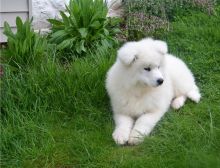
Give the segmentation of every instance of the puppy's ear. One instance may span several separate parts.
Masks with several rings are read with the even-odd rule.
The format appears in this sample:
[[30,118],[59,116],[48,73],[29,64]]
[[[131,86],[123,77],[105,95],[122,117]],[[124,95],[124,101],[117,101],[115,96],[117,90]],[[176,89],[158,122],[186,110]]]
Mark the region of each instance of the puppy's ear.
[[128,65],[132,64],[137,58],[137,50],[135,46],[136,46],[136,42],[129,42],[127,43],[121,47],[118,51],[118,58],[123,64]]
[[160,40],[156,40],[154,41],[155,45],[157,51],[164,55],[165,54],[168,52],[168,47],[166,42]]

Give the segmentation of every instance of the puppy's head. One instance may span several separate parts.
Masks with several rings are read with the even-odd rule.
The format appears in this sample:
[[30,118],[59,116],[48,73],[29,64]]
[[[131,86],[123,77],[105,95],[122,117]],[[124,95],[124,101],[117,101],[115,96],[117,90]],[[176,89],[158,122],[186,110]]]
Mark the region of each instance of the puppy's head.
[[126,70],[125,72],[129,74],[132,79],[136,80],[137,83],[139,83],[152,87],[156,87],[162,85],[162,84],[164,80],[163,70],[164,58],[166,54],[168,51],[167,44],[164,42],[159,40],[155,40],[148,38],[147,38],[137,42],[129,42],[127,43],[118,50],[118,60],[121,64]]

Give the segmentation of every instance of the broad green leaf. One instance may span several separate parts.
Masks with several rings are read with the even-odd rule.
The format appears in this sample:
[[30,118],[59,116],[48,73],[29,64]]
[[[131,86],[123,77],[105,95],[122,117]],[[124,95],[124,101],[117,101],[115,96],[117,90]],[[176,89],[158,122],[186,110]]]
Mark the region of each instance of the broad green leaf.
[[78,29],[78,30],[82,38],[86,38],[86,37],[88,33],[88,29],[86,28],[82,28]]
[[80,50],[84,51],[85,53],[86,51],[86,49],[84,45],[85,41],[86,40],[82,40],[80,43]]
[[104,33],[107,37],[109,35],[109,31],[106,29],[104,29]]
[[77,44],[76,42],[75,48],[77,53],[80,54],[81,54],[81,47],[79,41]]
[[67,39],[63,41],[57,46],[59,50],[60,49],[61,50],[67,48],[71,48],[73,46],[73,42],[74,42],[76,38],[71,38],[73,39]]
[[117,33],[121,33],[121,30],[118,28],[114,28],[112,31],[112,33],[117,34]]
[[22,31],[22,27],[23,23],[20,17],[16,17],[16,22],[17,30],[18,32]]
[[62,11],[60,11],[60,14],[62,18],[65,25],[65,26],[69,26],[70,25],[69,20],[66,14]]
[[59,26],[63,25],[63,22],[60,21],[55,19],[47,19],[49,23],[53,24],[51,25]]
[[10,27],[8,23],[6,22],[4,22],[4,29],[3,33],[7,36],[13,38],[15,38],[15,36]]
[[67,34],[65,30],[58,30],[60,31],[56,31],[55,33],[52,33],[50,41],[53,42],[57,43],[58,42],[65,40],[66,37],[68,37],[68,32]]
[[98,29],[101,25],[99,21],[96,21],[94,22],[89,26],[95,29]]

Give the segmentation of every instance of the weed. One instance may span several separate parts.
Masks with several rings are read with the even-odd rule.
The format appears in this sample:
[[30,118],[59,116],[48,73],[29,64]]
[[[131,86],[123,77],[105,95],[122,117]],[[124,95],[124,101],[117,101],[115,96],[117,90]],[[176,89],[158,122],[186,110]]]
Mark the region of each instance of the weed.
[[47,42],[46,39],[35,33],[31,27],[31,23],[32,21],[27,20],[23,23],[20,17],[17,17],[16,20],[17,32],[13,33],[8,23],[6,21],[4,24],[4,34],[7,36],[8,40],[8,46],[4,51],[3,56],[4,54],[4,61],[8,64],[15,69],[23,69],[28,66],[38,65],[42,61],[44,56],[45,56],[45,51],[47,46]]

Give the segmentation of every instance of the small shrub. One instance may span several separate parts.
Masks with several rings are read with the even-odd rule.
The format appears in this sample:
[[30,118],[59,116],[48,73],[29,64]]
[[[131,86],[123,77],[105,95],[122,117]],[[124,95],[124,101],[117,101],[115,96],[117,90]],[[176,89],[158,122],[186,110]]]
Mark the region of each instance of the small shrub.
[[153,35],[159,31],[163,32],[169,29],[169,21],[173,21],[176,16],[181,16],[189,14],[190,10],[198,10],[206,12],[210,14],[214,13],[214,7],[216,3],[214,0],[125,0],[124,5],[126,15],[125,17],[126,23],[127,39],[130,40],[137,40],[146,36]]
[[47,42],[46,43],[46,39],[45,39],[38,34],[35,33],[31,27],[31,24],[32,20],[27,20],[23,23],[21,19],[22,18],[17,17],[16,20],[17,32],[13,33],[8,23],[6,21],[4,24],[4,32],[3,32],[7,37],[8,47],[3,51],[4,58],[3,58],[6,63],[13,67],[18,68],[23,68],[28,65],[32,65],[37,64],[41,61],[45,51]]
[[111,46],[118,41],[113,36],[120,31],[115,27],[118,23],[118,21],[114,19],[110,19],[106,18],[107,13],[107,9],[106,4],[104,4],[102,0],[70,0],[69,6],[66,6],[66,13],[61,11],[60,14],[63,20],[51,19],[47,20],[52,24],[52,33],[50,39],[51,43],[56,43],[58,50],[62,50],[69,51],[77,55],[82,55],[90,49],[95,46],[100,45],[104,45]]

